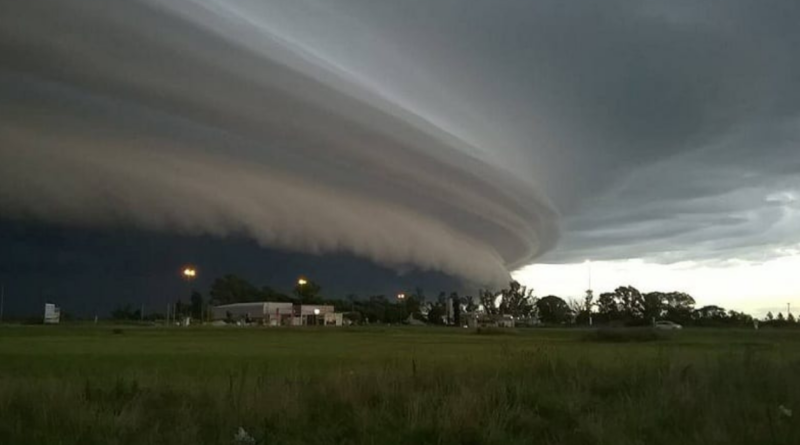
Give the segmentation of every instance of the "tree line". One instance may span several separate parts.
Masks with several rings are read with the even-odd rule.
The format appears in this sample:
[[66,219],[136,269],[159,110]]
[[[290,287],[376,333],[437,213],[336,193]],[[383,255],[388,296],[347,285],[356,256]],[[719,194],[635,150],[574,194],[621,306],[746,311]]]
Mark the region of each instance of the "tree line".
[[[667,320],[689,326],[752,326],[756,320],[750,315],[713,305],[697,307],[693,296],[682,292],[642,292],[632,286],[622,286],[597,296],[589,289],[581,299],[566,299],[553,295],[536,297],[533,290],[513,280],[505,290],[480,290],[477,297],[462,296],[455,292],[440,292],[434,296],[427,296],[422,288],[397,296],[373,295],[362,298],[354,294],[341,298],[324,298],[320,284],[309,280],[295,286],[291,293],[285,293],[266,286],[259,287],[236,275],[229,274],[214,280],[205,299],[199,291],[193,291],[187,303],[178,300],[173,307],[173,318],[190,317],[197,320],[206,320],[209,306],[247,302],[268,301],[331,305],[353,323],[381,323],[396,324],[417,321],[439,325],[451,324],[459,326],[466,323],[467,316],[493,317],[509,316],[520,322],[539,323],[547,325],[613,325],[636,326],[646,325],[658,320]],[[163,318],[160,314],[142,315],[139,309],[126,305],[112,311],[112,319],[131,320]],[[799,325],[794,316],[768,313],[760,323],[772,326],[786,326]]]

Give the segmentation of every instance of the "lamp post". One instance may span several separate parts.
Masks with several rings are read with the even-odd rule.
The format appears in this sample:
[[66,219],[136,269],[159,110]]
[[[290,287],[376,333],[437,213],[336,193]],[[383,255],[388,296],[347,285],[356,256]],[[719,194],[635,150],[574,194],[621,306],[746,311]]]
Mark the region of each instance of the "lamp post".
[[[191,303],[191,282],[195,279],[197,275],[197,271],[195,267],[191,266],[187,266],[183,269],[182,274],[183,278],[186,282],[187,290],[189,294],[189,300]],[[177,320],[177,308],[174,308],[172,312],[173,312],[173,322]]]
[[296,292],[301,304],[302,304],[303,300],[303,298],[304,286],[308,284],[308,280],[304,277],[300,277],[297,281]]
[[295,291],[297,297],[297,301],[293,306],[294,317],[298,320],[298,325],[304,325],[304,319],[307,323],[307,315],[305,318],[302,313],[303,297],[303,290],[304,286],[308,284],[308,280],[302,276],[297,279],[296,284],[294,291]]

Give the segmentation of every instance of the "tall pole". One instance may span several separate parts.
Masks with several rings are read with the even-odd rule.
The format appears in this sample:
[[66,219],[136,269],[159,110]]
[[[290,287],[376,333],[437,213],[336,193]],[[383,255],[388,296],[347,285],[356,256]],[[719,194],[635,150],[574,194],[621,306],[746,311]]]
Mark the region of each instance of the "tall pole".
[[[587,259],[586,262],[587,264],[588,280],[587,300],[588,298],[588,294],[592,292],[592,279],[591,260]],[[593,326],[592,313],[592,308],[590,304],[586,309],[588,313],[588,323],[590,327]]]
[[[186,288],[189,294],[188,299],[189,297],[189,303],[191,303],[191,295],[192,291],[191,286],[191,282],[195,279],[197,274],[197,270],[192,266],[187,266],[182,272],[183,277],[186,282]],[[177,317],[177,306],[174,312],[173,310],[174,317],[177,321],[176,315]]]

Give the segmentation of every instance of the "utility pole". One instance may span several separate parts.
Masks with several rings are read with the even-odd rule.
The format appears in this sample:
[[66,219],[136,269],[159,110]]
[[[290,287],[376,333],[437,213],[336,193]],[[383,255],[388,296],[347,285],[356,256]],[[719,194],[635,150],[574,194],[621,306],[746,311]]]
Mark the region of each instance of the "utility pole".
[[[592,280],[591,259],[586,260],[588,272],[588,285],[587,296],[592,295]],[[592,313],[592,309],[591,305],[587,307],[588,315],[588,323],[590,327],[593,326]]]
[[591,290],[592,290],[592,273],[591,260],[586,260],[588,272],[588,289]]

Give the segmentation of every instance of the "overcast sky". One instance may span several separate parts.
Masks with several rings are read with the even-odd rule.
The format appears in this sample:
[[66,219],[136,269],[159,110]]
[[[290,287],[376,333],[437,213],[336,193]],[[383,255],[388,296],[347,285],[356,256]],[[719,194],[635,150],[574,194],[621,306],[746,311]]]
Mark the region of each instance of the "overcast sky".
[[[644,1],[284,0],[30,0],[0,4],[0,215],[4,219],[90,227],[125,226],[184,235],[245,236],[262,246],[308,253],[345,252],[396,270],[420,269],[454,275],[476,285],[497,285],[514,276],[544,291],[578,294],[586,286],[584,260],[596,261],[599,275],[650,288],[695,290],[698,297],[757,312],[800,297],[800,284],[785,272],[800,265],[800,43],[800,3],[792,0]],[[727,279],[759,284],[723,287]]]

